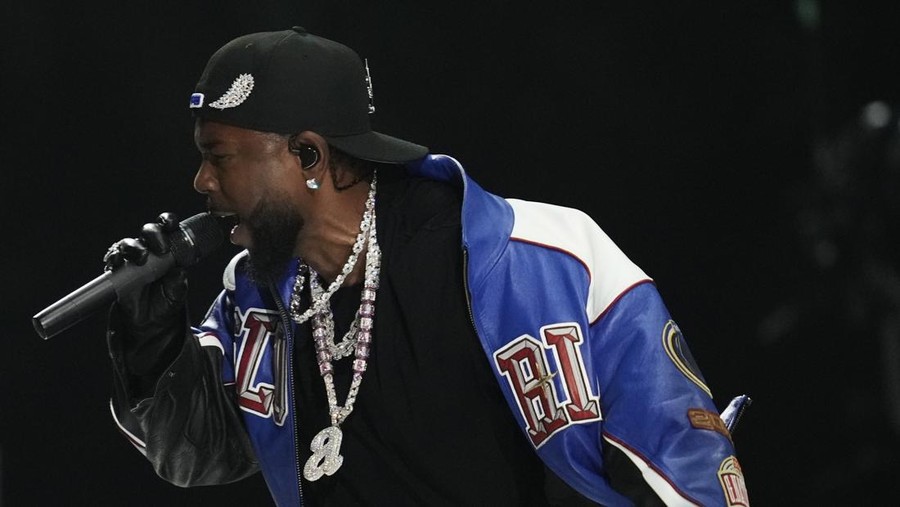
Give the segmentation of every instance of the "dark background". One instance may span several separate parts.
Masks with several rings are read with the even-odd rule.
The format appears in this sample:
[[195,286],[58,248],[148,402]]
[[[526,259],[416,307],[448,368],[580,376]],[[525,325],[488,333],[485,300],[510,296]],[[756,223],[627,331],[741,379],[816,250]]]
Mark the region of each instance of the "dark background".
[[[0,93],[3,133],[0,137],[3,349],[0,353],[0,497],[1,505],[267,505],[271,502],[260,477],[227,486],[183,490],[163,482],[117,431],[108,411],[109,377],[101,314],[45,342],[32,329],[29,317],[99,274],[105,247],[168,209],[185,217],[203,210],[203,199],[190,188],[199,159],[193,146],[188,98],[209,54],[240,34],[303,25],[311,32],[344,42],[369,59],[375,91],[375,128],[453,155],[490,191],[584,209],[653,278],[691,345],[721,410],[733,396],[747,392],[754,401],[734,436],[754,505],[861,504],[896,498],[900,408],[900,281],[896,240],[900,170],[897,124],[900,7],[886,8],[887,2],[821,0],[717,2],[538,2],[485,0],[477,2],[368,1],[64,2],[5,0],[0,11]],[[191,303],[196,320],[218,290],[221,270],[233,251],[229,247],[193,269]]]

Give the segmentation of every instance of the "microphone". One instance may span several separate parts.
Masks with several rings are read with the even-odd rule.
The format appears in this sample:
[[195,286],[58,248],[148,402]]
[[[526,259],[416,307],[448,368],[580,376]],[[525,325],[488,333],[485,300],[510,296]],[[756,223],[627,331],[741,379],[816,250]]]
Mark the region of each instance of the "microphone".
[[220,217],[207,213],[199,213],[179,223],[179,229],[169,234],[170,248],[168,254],[158,255],[150,252],[145,263],[138,265],[127,262],[115,270],[104,273],[35,315],[32,319],[34,327],[40,337],[46,340],[65,330],[101,309],[108,308],[118,297],[161,278],[175,266],[186,267],[193,265],[223,245],[233,223],[228,217]]

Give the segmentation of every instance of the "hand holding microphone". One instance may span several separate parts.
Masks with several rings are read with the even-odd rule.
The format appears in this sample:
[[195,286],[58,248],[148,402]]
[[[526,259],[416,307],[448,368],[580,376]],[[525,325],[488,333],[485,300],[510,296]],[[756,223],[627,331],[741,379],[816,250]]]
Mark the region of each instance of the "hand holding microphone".
[[[185,268],[176,261],[160,278],[131,290],[117,293],[119,307],[134,329],[143,329],[157,327],[166,323],[174,317],[183,305],[187,291],[187,281]],[[138,238],[124,238],[114,243],[108,250],[103,258],[105,272],[114,272],[127,264],[135,266],[144,266],[151,255],[160,258],[172,252],[172,237],[179,232],[179,220],[174,213],[165,212],[159,215],[156,222],[148,223],[144,225]]]
[[113,244],[104,257],[106,272],[34,316],[32,320],[37,333],[45,340],[68,328],[99,310],[108,308],[117,298],[136,324],[153,318],[152,312],[165,312],[180,306],[184,299],[187,287],[183,269],[194,264],[223,245],[231,225],[229,218],[215,216],[209,213],[200,213],[180,222],[172,213],[162,213],[156,222],[144,225],[140,238],[126,238]]

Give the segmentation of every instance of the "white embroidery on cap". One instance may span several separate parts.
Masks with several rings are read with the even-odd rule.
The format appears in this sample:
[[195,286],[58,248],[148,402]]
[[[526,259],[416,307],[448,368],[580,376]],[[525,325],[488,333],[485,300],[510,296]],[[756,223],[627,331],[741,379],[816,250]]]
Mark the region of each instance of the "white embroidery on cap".
[[246,73],[238,76],[234,81],[229,89],[219,98],[215,101],[209,104],[211,108],[224,109],[236,107],[245,101],[249,96],[254,86],[254,79],[251,74]]

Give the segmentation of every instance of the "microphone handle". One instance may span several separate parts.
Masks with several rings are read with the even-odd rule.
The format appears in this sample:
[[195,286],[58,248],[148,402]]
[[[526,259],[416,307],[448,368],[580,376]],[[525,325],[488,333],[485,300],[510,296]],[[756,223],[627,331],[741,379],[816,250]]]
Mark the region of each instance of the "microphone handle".
[[164,276],[176,264],[174,256],[170,253],[161,256],[150,253],[145,263],[139,266],[127,262],[115,270],[104,273],[35,315],[32,319],[34,327],[40,337],[46,340],[67,329],[88,317],[95,312],[111,305],[118,297]]

